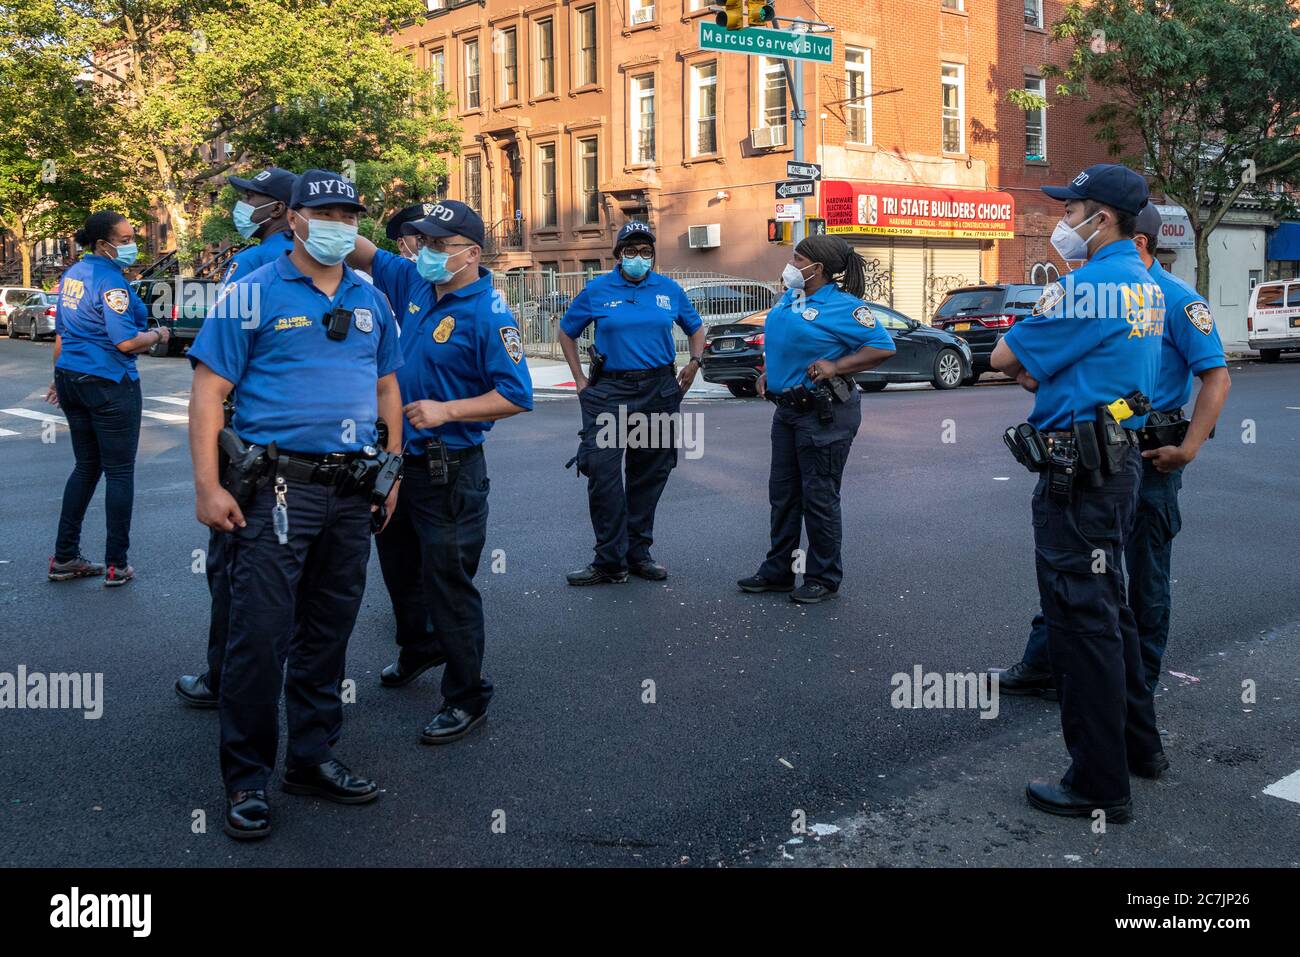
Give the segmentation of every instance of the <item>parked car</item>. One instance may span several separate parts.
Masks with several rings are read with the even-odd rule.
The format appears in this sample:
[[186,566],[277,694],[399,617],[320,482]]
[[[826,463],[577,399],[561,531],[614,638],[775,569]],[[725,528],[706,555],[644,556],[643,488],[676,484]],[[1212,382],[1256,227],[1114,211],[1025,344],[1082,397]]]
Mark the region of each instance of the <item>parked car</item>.
[[1270,281],[1257,284],[1253,290],[1247,313],[1248,346],[1258,351],[1263,362],[1278,362],[1282,352],[1300,351],[1300,280]]
[[148,351],[155,357],[180,355],[182,350],[193,342],[207,314],[215,303],[220,284],[216,279],[184,278],[135,280],[131,285],[148,309],[148,328],[164,327],[171,331],[168,343],[158,343]]
[[969,344],[972,355],[974,381],[983,373],[991,370],[990,358],[997,340],[1020,319],[1029,314],[1045,289],[1042,285],[1022,284],[990,284],[957,288],[950,291],[940,306],[933,321],[934,327],[959,336]]
[[681,279],[681,284],[688,298],[702,318],[706,328],[721,323],[736,323],[757,312],[769,310],[781,295],[775,284],[752,280],[720,279]]
[[[959,336],[924,325],[884,305],[870,302],[870,307],[877,320],[893,337],[896,354],[874,369],[852,377],[863,392],[879,392],[892,382],[930,382],[936,389],[951,389],[974,381],[971,372],[971,353],[969,345]],[[735,397],[756,395],[756,381],[763,368],[764,327],[768,309],[739,321],[707,329],[702,371],[704,381],[725,384]]]
[[9,314],[32,295],[41,291],[37,288],[27,287],[0,286],[0,325],[7,327]]
[[25,335],[34,342],[41,338],[55,336],[55,319],[57,308],[57,294],[37,291],[28,296],[25,300],[10,312],[8,319],[7,334],[13,340]]

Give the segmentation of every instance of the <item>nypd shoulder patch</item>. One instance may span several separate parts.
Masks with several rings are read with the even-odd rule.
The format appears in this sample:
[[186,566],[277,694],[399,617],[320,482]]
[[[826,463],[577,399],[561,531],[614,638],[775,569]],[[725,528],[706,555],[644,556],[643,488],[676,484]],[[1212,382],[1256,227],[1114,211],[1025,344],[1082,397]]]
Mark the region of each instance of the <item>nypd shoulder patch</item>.
[[1210,309],[1204,301],[1197,301],[1185,305],[1185,314],[1197,330],[1208,336],[1214,331],[1214,320]]
[[103,295],[104,304],[118,314],[125,314],[129,305],[129,296],[128,291],[124,288],[115,288],[104,290]]
[[373,316],[371,310],[364,308],[358,308],[354,310],[353,317],[355,326],[360,332],[369,333],[373,330]]
[[1031,311],[1031,315],[1045,315],[1053,310],[1065,297],[1065,288],[1058,282],[1053,282],[1045,288]]
[[867,305],[862,305],[854,309],[852,314],[854,319],[861,325],[867,328],[874,328],[876,324],[876,318]]
[[505,349],[513,362],[517,365],[522,361],[524,354],[524,349],[520,330],[514,326],[503,326],[499,331]]

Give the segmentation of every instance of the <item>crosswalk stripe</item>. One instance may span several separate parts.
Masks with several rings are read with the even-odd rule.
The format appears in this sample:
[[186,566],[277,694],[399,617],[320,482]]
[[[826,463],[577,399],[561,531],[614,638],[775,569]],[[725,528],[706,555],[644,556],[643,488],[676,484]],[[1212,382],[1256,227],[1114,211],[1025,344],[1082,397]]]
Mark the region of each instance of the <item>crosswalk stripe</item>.
[[11,430],[0,428],[0,437],[19,435],[20,433]]
[[1298,770],[1265,788],[1263,793],[1300,804],[1300,770]]
[[172,396],[147,396],[147,400],[188,407],[189,403],[189,399]]
[[142,416],[168,422],[188,422],[188,417],[171,413],[158,412],[146,409],[141,411]]
[[44,422],[52,422],[62,425],[66,425],[66,419],[62,416],[41,412],[18,408],[8,408],[6,409],[0,409],[3,413]]

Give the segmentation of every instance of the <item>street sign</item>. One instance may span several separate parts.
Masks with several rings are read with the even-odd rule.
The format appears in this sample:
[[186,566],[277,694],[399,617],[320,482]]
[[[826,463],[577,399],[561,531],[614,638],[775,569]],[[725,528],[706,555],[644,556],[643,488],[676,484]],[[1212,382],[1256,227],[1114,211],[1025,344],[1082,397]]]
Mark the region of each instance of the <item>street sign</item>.
[[791,161],[786,162],[786,176],[791,179],[801,180],[820,181],[822,172],[821,166],[817,164]]
[[699,30],[700,49],[830,64],[833,60],[833,43],[830,37],[805,32],[762,28],[730,29],[702,19]]
[[792,197],[814,195],[815,185],[810,179],[800,181],[785,181],[775,184],[775,194],[777,199],[786,199]]
[[775,219],[779,222],[797,222],[803,218],[802,202],[797,201],[783,203],[779,202],[775,204]]

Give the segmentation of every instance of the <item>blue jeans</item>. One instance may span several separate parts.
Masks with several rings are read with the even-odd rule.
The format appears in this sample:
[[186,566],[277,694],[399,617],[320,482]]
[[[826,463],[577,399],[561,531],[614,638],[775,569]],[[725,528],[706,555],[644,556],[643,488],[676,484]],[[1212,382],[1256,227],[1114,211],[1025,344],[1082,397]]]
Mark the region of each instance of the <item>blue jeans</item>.
[[142,404],[139,381],[125,377],[117,383],[101,377],[55,368],[55,383],[59,401],[70,428],[75,467],[65,486],[55,551],[56,561],[68,561],[79,555],[82,523],[102,473],[106,478],[106,533],[105,564],[121,567],[126,566],[134,489],[134,469],[139,437]]

